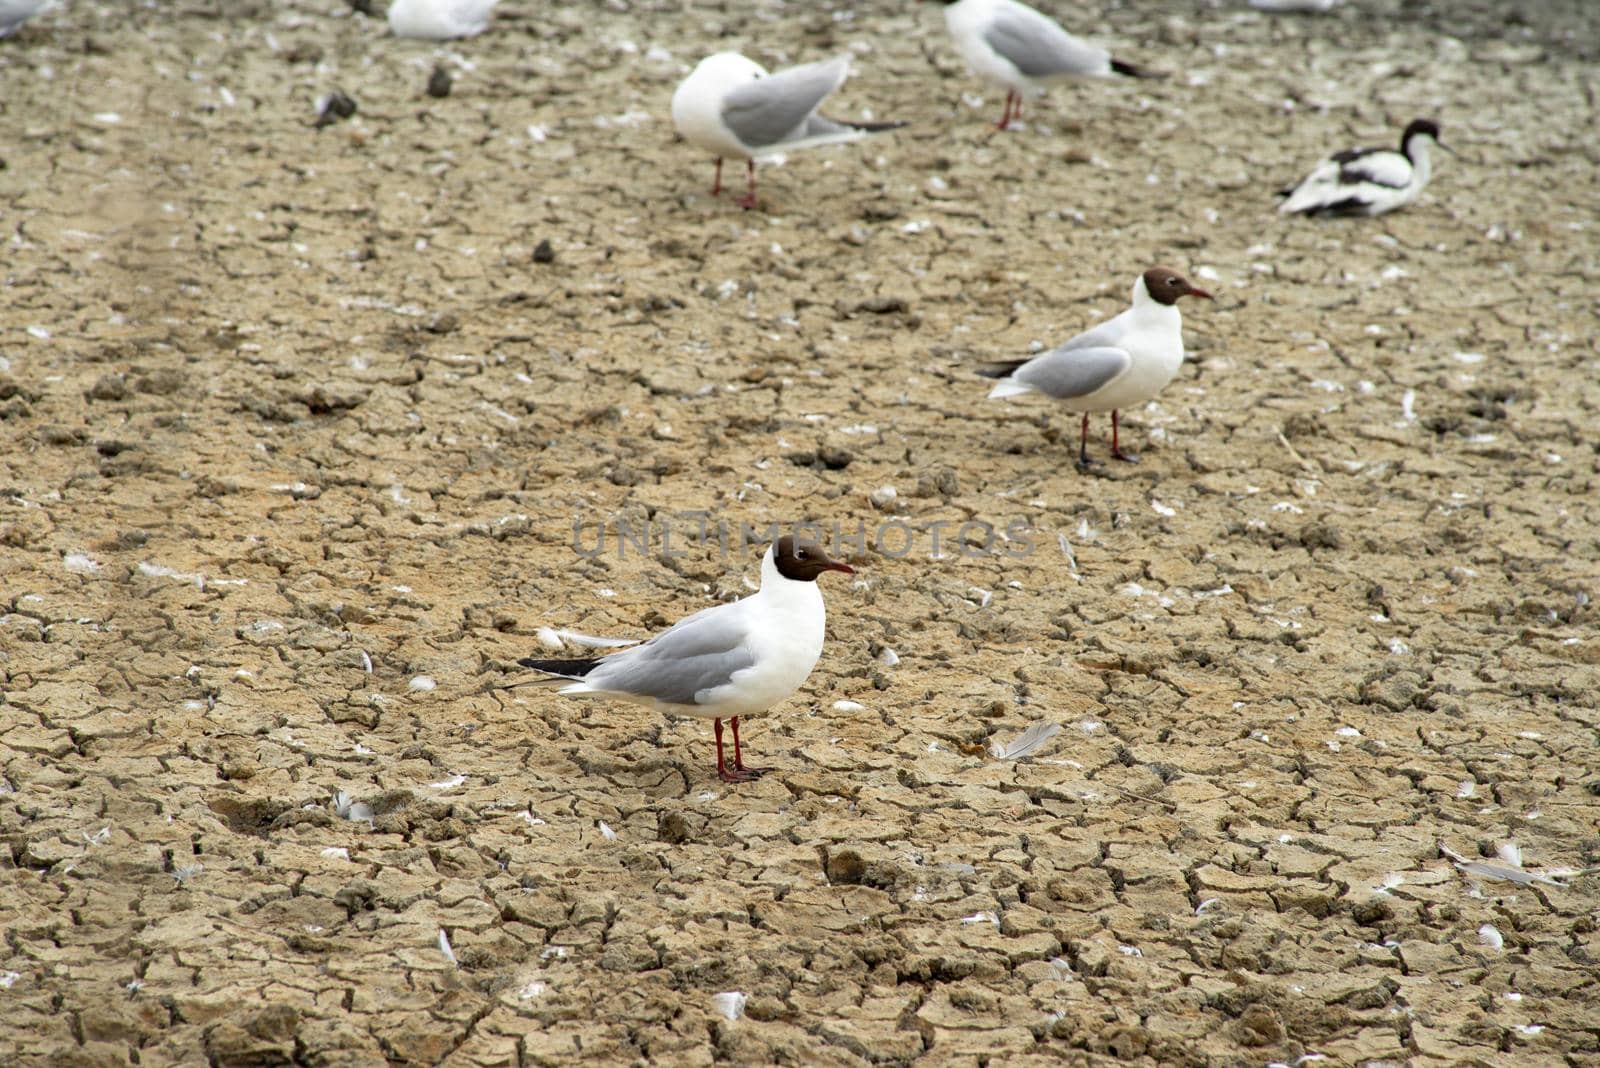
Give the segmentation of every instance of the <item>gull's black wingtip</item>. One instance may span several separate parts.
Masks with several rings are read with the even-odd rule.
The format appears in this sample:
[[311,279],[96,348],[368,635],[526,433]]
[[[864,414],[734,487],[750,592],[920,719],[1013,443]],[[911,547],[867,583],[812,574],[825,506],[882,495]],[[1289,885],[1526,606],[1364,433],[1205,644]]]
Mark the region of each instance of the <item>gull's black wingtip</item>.
[[1168,77],[1167,73],[1146,69],[1124,61],[1113,58],[1110,62],[1113,73],[1128,77],[1152,80],[1160,80]]
[[1008,377],[1029,360],[1017,360],[999,363],[976,369],[976,373],[984,378],[997,379]]
[[518,663],[522,666],[551,675],[574,679],[583,679],[600,661],[596,659],[552,660],[543,660],[529,657],[519,659]]

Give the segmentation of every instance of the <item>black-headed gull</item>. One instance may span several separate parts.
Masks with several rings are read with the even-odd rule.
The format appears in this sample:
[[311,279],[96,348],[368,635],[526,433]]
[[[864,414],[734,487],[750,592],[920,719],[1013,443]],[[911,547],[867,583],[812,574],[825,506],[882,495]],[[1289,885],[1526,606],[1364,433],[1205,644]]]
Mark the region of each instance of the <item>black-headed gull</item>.
[[54,0],[0,0],[0,39],[8,37],[17,31],[23,23],[47,7]]
[[1430,144],[1451,151],[1439,141],[1439,126],[1431,120],[1420,119],[1410,122],[1402,134],[1400,151],[1380,148],[1362,148],[1342,150],[1320,161],[1303,181],[1279,193],[1286,198],[1278,209],[1283,213],[1377,215],[1398,209],[1416,200],[1431,178]]
[[748,189],[740,204],[749,209],[755,207],[755,159],[806,147],[859,140],[869,134],[899,128],[900,122],[848,122],[829,119],[816,112],[822,101],[842,84],[850,71],[848,56],[771,73],[739,53],[723,52],[704,58],[677,88],[672,99],[672,116],[677,130],[687,141],[717,156],[713,196],[721,192],[722,161],[727,156],[747,161]]
[[[769,769],[744,767],[740,748],[739,719],[759,714],[792,695],[807,678],[820,656],[825,634],[825,605],[815,580],[826,570],[854,574],[850,565],[831,559],[817,542],[785,534],[762,557],[760,591],[737,602],[713,606],[689,616],[644,643],[599,658],[570,660],[521,659],[521,664],[552,676],[544,682],[567,682],[560,694],[606,698],[646,705],[668,714],[713,719],[719,777],[727,782],[752,781]],[[730,720],[734,744],[732,767],[724,760],[722,720]]]
[[498,0],[394,0],[388,12],[388,20],[391,31],[395,36],[436,40],[444,40],[474,36],[481,33],[487,28],[492,10]]
[[1112,57],[1108,51],[1067,33],[1056,21],[1017,0],[944,0],[946,27],[967,64],[980,78],[1007,92],[1004,113],[995,128],[1005,130],[1013,119],[1020,117],[1023,96],[1042,94],[1050,84],[1074,78],[1119,75],[1134,77],[1158,77]]
[[1194,286],[1179,271],[1159,266],[1145,271],[1133,285],[1131,308],[1038,357],[1001,364],[979,373],[999,380],[988,395],[992,400],[1035,391],[1064,402],[1070,410],[1083,413],[1080,441],[1079,466],[1088,467],[1087,441],[1090,412],[1112,412],[1112,457],[1132,462],[1137,458],[1121,451],[1118,436],[1118,410],[1150,400],[1175,377],[1185,356],[1177,301],[1186,294],[1213,300],[1211,294]]

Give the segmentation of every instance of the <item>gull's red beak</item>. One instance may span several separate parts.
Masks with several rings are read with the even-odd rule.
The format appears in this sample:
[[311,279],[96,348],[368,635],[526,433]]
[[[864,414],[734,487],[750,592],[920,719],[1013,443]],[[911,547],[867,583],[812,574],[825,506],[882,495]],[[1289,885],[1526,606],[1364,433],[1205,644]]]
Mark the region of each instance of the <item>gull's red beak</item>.
[[841,561],[834,561],[830,560],[826,567],[827,570],[832,570],[851,575],[855,574],[855,570],[849,565]]
[[1187,289],[1187,294],[1192,296],[1201,297],[1210,300],[1215,300],[1214,296],[1207,291],[1199,288],[1190,284]]

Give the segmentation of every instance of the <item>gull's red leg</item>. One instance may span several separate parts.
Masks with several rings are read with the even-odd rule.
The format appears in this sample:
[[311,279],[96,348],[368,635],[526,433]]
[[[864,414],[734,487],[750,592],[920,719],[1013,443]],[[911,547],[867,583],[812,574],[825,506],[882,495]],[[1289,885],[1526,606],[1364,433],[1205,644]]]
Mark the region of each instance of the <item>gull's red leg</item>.
[[1138,457],[1133,454],[1124,452],[1120,448],[1118,437],[1118,412],[1114,409],[1112,413],[1113,440],[1112,445],[1112,457],[1120,461],[1134,463],[1138,462]]
[[766,767],[754,768],[746,768],[742,762],[742,755],[740,746],[739,717],[731,717],[731,724],[733,733],[735,753],[734,767],[737,772],[746,773],[753,778],[761,776],[772,769]]
[[996,130],[1004,130],[1008,127],[1013,117],[1012,112],[1013,102],[1016,97],[1015,91],[1008,91],[1005,103],[1002,117],[996,125]]
[[714,719],[714,732],[717,749],[717,770],[719,778],[726,782],[732,783],[747,782],[759,777],[759,773],[739,767],[737,752],[738,740],[737,719],[733,719],[736,751],[735,767],[731,768],[727,766],[724,755],[723,738],[723,727],[721,719]]
[[1077,465],[1081,468],[1087,468],[1091,465],[1087,452],[1087,441],[1089,430],[1089,413],[1083,413],[1080,430],[1080,451]]
[[757,207],[756,192],[756,179],[754,162],[751,158],[747,163],[747,195],[739,201],[740,206],[748,210]]
[[710,194],[714,196],[720,195],[722,187],[722,175],[723,159],[719,156],[716,161],[714,186]]

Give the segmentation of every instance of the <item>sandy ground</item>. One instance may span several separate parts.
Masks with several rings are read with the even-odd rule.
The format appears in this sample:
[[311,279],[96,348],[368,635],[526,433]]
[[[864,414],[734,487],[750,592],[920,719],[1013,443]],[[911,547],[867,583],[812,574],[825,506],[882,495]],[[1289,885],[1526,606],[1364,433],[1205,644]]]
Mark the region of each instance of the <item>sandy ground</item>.
[[[1053,5],[1069,25],[1172,77],[1057,88],[1010,134],[990,135],[1001,99],[965,75],[932,4],[505,3],[490,34],[443,48],[402,41],[334,1],[72,5],[0,45],[1,340],[0,1062],[10,1065],[495,1065],[560,1063],[1017,1064],[1070,1062],[1599,1064],[1597,864],[1600,546],[1596,4],[1352,2],[1328,17],[1266,17],[1233,4]],[[744,735],[772,776],[732,789],[713,776],[710,725],[510,688],[543,626],[634,636],[751,587],[759,551],[738,546],[739,527],[805,519],[864,533],[856,582],[828,575],[829,643],[807,687]],[[972,367],[1060,339],[1120,309],[1137,271],[1171,262],[1219,295],[1184,307],[1192,362],[1125,430],[1143,463],[1075,471],[1076,419],[1039,399],[990,404]],[[762,171],[763,211],[708,197],[711,162],[673,138],[666,104],[685,67],[719,40],[774,66],[853,51],[860,61],[835,110],[913,123],[870,144],[805,153]],[[1390,140],[1411,117],[1437,116],[1455,148],[1418,205],[1380,220],[1281,220],[1270,193],[1331,147]],[[1041,719],[1064,730],[1022,762],[989,751]],[[359,105],[351,119],[314,129],[315,99],[339,87]],[[644,551],[594,539],[651,523]],[[423,92],[436,64],[455,76],[447,99]],[[1538,882],[1491,858],[1511,841]],[[694,540],[699,512],[730,544]]]

